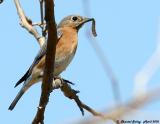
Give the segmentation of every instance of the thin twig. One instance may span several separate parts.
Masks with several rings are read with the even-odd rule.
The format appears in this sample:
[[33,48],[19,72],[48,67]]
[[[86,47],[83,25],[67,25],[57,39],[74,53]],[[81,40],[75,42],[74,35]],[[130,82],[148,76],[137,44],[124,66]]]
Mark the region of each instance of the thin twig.
[[0,0],[0,5],[3,1],[4,0]]
[[44,26],[44,13],[43,15],[44,9],[44,3],[43,5],[44,1],[45,0],[39,0],[40,4],[40,8],[41,20],[41,27],[42,31],[42,35],[44,38],[46,34]]
[[159,57],[160,53],[160,16],[158,20],[158,24],[157,28],[158,26],[157,37],[157,41],[156,48],[150,57],[146,62],[136,74],[134,78],[134,93],[135,97],[137,95],[139,95],[139,93],[145,93],[147,92],[148,84],[154,75],[156,74],[160,67],[160,55]]
[[[97,40],[92,38],[91,36],[90,38],[90,32],[88,28],[86,31],[86,35],[89,40],[91,45],[100,61],[102,65],[106,75],[107,76],[109,77],[112,85],[112,90],[114,94],[114,98],[116,102],[116,104],[120,104],[121,102],[120,87],[117,79],[105,55],[103,50],[102,49],[100,45],[99,45]],[[88,16],[92,15],[90,13],[90,5],[89,0],[82,0],[83,4],[84,13]]]
[[82,109],[84,109],[91,113],[92,115],[97,116],[103,118],[104,116],[100,113],[96,111],[87,105],[85,104],[80,100],[78,95],[76,94],[80,92],[79,91],[72,89],[70,85],[71,83],[73,86],[73,83],[65,79],[58,77],[53,81],[55,81],[54,83],[53,90],[56,89],[60,88],[61,90],[67,98],[72,99],[75,101],[80,110],[83,116],[84,114],[84,110]]
[[45,38],[40,36],[36,29],[28,22],[28,19],[27,19],[25,14],[20,4],[19,0],[14,0],[16,6],[17,12],[19,16],[21,24],[21,26],[27,30],[27,31],[33,35],[40,45],[41,47],[45,41]]
[[46,63],[45,66],[43,79],[42,86],[42,91],[39,105],[36,116],[35,117],[32,123],[33,124],[43,124],[44,122],[44,114],[47,103],[48,104],[50,93],[52,89],[53,76],[54,72],[55,55],[57,40],[57,31],[55,23],[54,12],[54,5],[52,0],[45,0],[45,18],[48,29],[48,33],[47,50],[45,62]]
[[104,116],[105,115],[103,119],[99,118],[95,118],[91,117],[92,118],[87,118],[84,120],[82,120],[78,122],[74,122],[74,124],[100,124],[105,122],[106,121],[112,120],[113,121],[117,123],[121,118],[127,115],[132,113],[136,110],[146,105],[155,100],[159,100],[160,96],[159,92],[160,90],[160,86],[159,88],[152,90],[149,92],[145,94],[141,94],[137,97],[133,98],[131,101],[127,103],[122,105],[122,104],[119,106],[112,109],[109,110],[111,111],[102,112]]
[[40,23],[42,22],[38,22],[36,23],[32,23],[32,26],[37,26],[41,27],[45,24]]

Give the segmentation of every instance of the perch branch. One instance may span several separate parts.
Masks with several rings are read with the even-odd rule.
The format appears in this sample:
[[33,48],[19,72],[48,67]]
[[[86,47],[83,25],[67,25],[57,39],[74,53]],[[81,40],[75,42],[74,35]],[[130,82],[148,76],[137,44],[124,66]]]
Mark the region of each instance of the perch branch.
[[43,80],[42,85],[42,89],[41,96],[37,113],[32,123],[33,124],[43,124],[44,122],[44,114],[46,106],[48,103],[51,90],[52,86],[54,70],[54,65],[55,55],[57,40],[57,31],[55,23],[54,12],[54,5],[52,0],[45,0],[45,18],[48,29],[48,37],[47,46],[46,61],[45,59],[46,64],[45,66]]
[[62,78],[57,77],[59,78],[55,79],[55,83],[56,85],[52,88],[55,89],[60,88],[61,90],[67,98],[72,99],[75,101],[80,110],[83,116],[84,114],[84,110],[82,109],[84,109],[91,113],[92,115],[101,117],[102,118],[104,117],[101,113],[97,112],[87,105],[82,102],[79,98],[77,94],[78,93],[80,92],[78,91],[77,91],[71,88],[72,87],[68,84],[73,84],[73,83],[69,81]]

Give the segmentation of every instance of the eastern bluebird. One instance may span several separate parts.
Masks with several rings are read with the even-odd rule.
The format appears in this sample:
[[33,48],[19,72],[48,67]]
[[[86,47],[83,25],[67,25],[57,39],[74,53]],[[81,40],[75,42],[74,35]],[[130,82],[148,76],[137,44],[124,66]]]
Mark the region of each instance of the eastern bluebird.
[[[88,18],[80,16],[75,15],[71,15],[66,17],[59,23],[59,24],[57,27],[58,41],[56,47],[55,63],[54,70],[54,76],[58,76],[61,72],[65,70],[72,60],[75,54],[77,48],[78,38],[78,32],[82,25],[87,22],[91,21],[95,22],[93,18]],[[21,89],[9,107],[9,110],[13,110],[15,106],[24,93],[34,84],[42,80],[43,76],[43,72],[45,65],[46,49],[47,43],[45,42],[43,46],[41,48],[34,60],[32,64],[28,70],[24,75],[15,85],[15,87],[24,82],[22,87]]]

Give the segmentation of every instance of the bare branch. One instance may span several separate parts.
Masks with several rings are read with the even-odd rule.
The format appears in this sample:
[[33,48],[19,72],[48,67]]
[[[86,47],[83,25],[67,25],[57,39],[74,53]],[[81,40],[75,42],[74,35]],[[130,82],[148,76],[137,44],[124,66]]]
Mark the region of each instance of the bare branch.
[[91,113],[95,116],[98,116],[103,117],[103,115],[97,112],[90,107],[85,104],[81,101],[77,95],[77,93],[78,93],[80,92],[73,89],[68,85],[67,80],[65,80],[65,81],[61,87],[60,86],[62,93],[63,91],[64,95],[70,99],[74,99],[80,109],[82,113],[83,116],[84,114],[84,110],[82,109],[84,109]]
[[55,55],[57,40],[57,31],[54,16],[54,5],[52,0],[45,0],[45,18],[48,29],[48,37],[47,46],[46,61],[45,59],[46,64],[45,66],[43,79],[42,86],[42,91],[39,105],[36,116],[35,117],[32,123],[33,124],[43,124],[44,122],[44,114],[47,103],[48,104],[50,93],[52,89],[53,76],[54,72],[54,67]]
[[75,101],[79,108],[82,113],[82,115],[84,115],[84,111],[83,109],[87,110],[89,112],[95,116],[97,116],[103,118],[104,116],[100,113],[94,110],[90,107],[82,102],[79,98],[77,94],[78,93],[80,92],[78,91],[77,91],[71,88],[72,87],[68,84],[73,84],[73,83],[69,81],[59,77],[55,77],[57,78],[53,81],[55,81],[53,85],[53,90],[56,89],[60,88],[61,90],[67,98],[72,99]]
[[4,0],[0,0],[0,5],[3,1]]
[[135,86],[134,87],[134,94],[135,96],[139,94],[140,93],[146,93],[147,91],[147,86],[152,77],[156,74],[157,71],[160,67],[160,55],[159,57],[160,53],[160,18],[159,16],[158,24],[157,39],[157,43],[155,51],[153,53],[147,61],[140,70],[136,73],[134,81]]
[[43,25],[41,22],[36,22],[38,23],[32,23],[32,26],[37,26],[41,27],[47,24],[44,23]]
[[[88,37],[90,36],[90,32],[88,28],[86,31],[86,35],[89,40],[91,45],[95,52],[102,65],[104,70],[107,77],[109,77],[110,80],[112,85],[112,89],[114,96],[114,98],[117,104],[120,104],[121,102],[120,88],[119,85],[118,81],[109,63],[105,54],[100,45],[99,45],[97,40],[92,38],[93,37]],[[92,15],[90,13],[90,5],[89,0],[82,0],[84,12],[87,16],[88,16]],[[93,32],[94,24],[92,24],[92,34],[94,31]]]
[[96,124],[105,123],[103,122],[111,120],[117,123],[119,119],[120,120],[123,117],[128,114],[130,114],[136,110],[136,109],[140,109],[139,108],[144,106],[155,100],[158,100],[160,97],[160,96],[159,92],[160,88],[156,88],[158,89],[155,89],[146,94],[142,94],[137,97],[134,98],[134,99],[127,103],[123,105],[116,107],[109,111],[103,112],[105,116],[104,117],[103,119],[97,118],[92,118],[94,117],[88,118],[86,119],[78,122],[74,122],[74,124]]
[[40,4],[40,10],[41,18],[41,22],[42,36],[45,37],[46,35],[44,23],[44,12],[43,14],[44,10],[44,0],[39,0]]
[[36,29],[34,28],[33,28],[32,24],[30,24],[21,6],[19,0],[14,0],[16,7],[18,15],[19,15],[20,21],[21,26],[27,30],[27,31],[33,35],[40,45],[41,47],[45,41],[45,38],[40,36]]

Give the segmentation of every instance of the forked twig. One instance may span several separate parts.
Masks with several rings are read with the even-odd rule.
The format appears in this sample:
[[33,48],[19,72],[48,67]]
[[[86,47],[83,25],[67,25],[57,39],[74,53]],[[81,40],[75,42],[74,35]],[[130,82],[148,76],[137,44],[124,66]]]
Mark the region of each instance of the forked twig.
[[14,4],[15,3],[18,15],[19,15],[20,21],[21,26],[26,29],[29,33],[33,35],[38,42],[41,47],[45,41],[45,38],[40,36],[40,35],[36,29],[29,23],[28,19],[25,14],[20,4],[19,0],[14,0]]
[[56,86],[52,89],[55,89],[60,88],[61,90],[67,98],[72,99],[75,101],[79,108],[82,114],[83,115],[84,115],[84,111],[83,109],[87,110],[89,112],[95,116],[98,116],[102,118],[104,117],[102,114],[92,109],[92,108],[85,104],[80,100],[78,95],[76,94],[80,92],[79,91],[72,89],[70,85],[68,84],[73,84],[73,83],[69,81],[62,78],[57,78],[54,83],[56,84],[53,86]]

